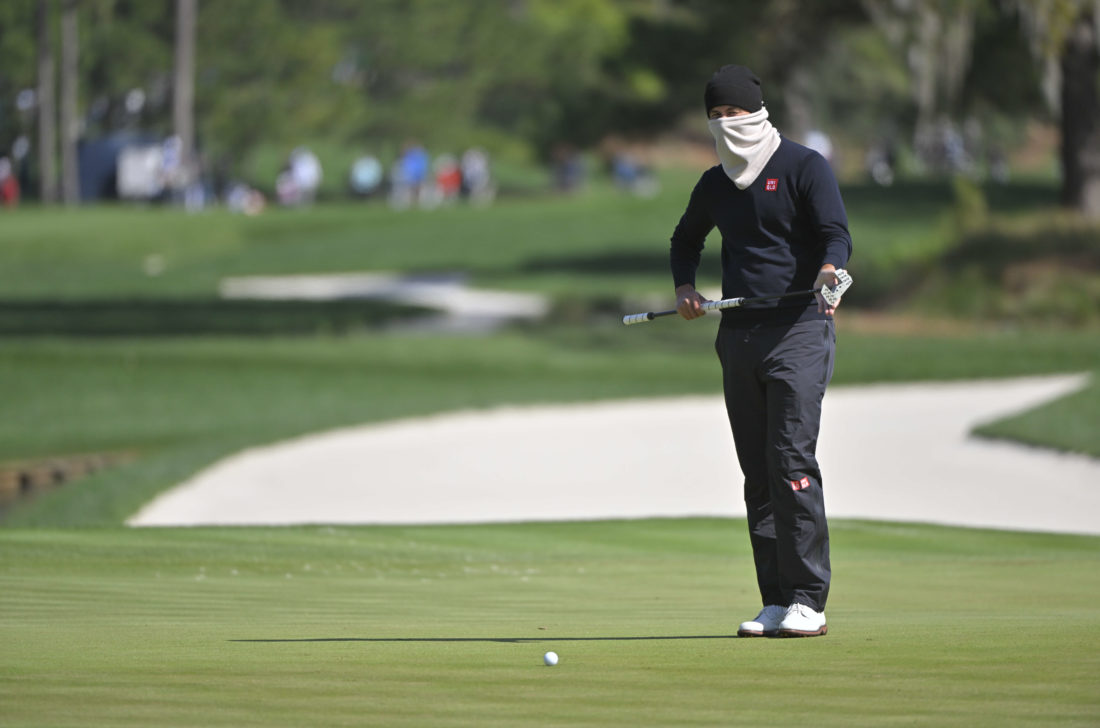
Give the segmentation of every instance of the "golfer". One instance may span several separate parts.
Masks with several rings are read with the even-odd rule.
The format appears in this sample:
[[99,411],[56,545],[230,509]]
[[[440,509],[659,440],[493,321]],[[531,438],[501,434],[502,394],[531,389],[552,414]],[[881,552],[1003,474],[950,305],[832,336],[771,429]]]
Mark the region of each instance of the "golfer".
[[[831,573],[822,477],[815,455],[823,395],[833,373],[835,341],[834,310],[819,294],[723,311],[715,348],[721,363],[726,407],[744,482],[749,531],[763,609],[755,619],[740,624],[739,636],[815,636],[827,633],[825,612]],[[744,66],[728,65],[716,71],[705,87],[705,104],[720,163],[703,173],[671,238],[670,262],[680,316],[690,320],[705,315],[699,306],[707,300],[695,290],[695,275],[706,236],[716,227],[722,233],[722,297],[758,297],[838,285],[835,269],[845,267],[852,249],[846,214],[835,178],[827,161],[818,153],[782,137],[769,120],[759,78]]]

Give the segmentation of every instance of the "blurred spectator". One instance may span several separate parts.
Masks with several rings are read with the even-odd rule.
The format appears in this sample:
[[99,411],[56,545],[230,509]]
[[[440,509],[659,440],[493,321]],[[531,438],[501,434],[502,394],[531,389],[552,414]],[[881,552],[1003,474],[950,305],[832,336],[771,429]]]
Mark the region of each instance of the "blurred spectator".
[[627,142],[616,136],[611,136],[602,141],[601,153],[605,160],[613,182],[618,189],[643,197],[651,198],[659,192],[659,183],[651,168],[645,164],[637,152],[633,150]]
[[872,145],[867,153],[865,161],[867,171],[876,184],[885,187],[890,186],[894,183],[896,158],[895,143],[891,140],[885,140]]
[[230,184],[226,193],[226,205],[231,212],[244,214],[250,216],[258,215],[265,208],[265,200],[262,193],[242,183],[235,182]]
[[183,181],[183,202],[185,209],[189,212],[199,212],[206,208],[209,203],[213,201],[214,197],[213,191],[209,186],[207,171],[208,164],[204,154],[196,152],[184,170]]
[[973,175],[976,171],[975,159],[981,159],[977,147],[977,141],[980,137],[980,127],[969,121],[965,135],[958,127],[955,121],[945,116],[935,121],[919,125],[914,137],[914,149],[916,160],[924,170],[934,173],[961,174]]
[[299,204],[313,202],[322,180],[322,168],[320,162],[314,153],[304,147],[298,147],[292,151],[288,163],[299,199]]
[[430,158],[425,149],[414,141],[409,141],[405,146],[391,171],[391,189],[390,204],[397,209],[404,209],[421,202],[430,169]]
[[194,179],[188,183],[184,190],[184,198],[183,198],[185,209],[189,212],[197,212],[203,210],[207,206],[208,200],[208,191],[200,178],[197,174]]
[[953,122],[944,122],[942,127],[943,143],[943,153],[946,159],[948,169],[953,172],[961,172],[969,170],[970,162],[964,137]]
[[182,187],[184,180],[184,172],[182,162],[182,139],[177,135],[172,135],[164,140],[161,145],[161,189],[167,192],[169,199],[174,199],[177,191]]
[[292,167],[289,161],[284,164],[276,178],[275,189],[277,199],[280,205],[287,206],[297,206],[301,204],[303,197],[302,193]]
[[577,190],[583,185],[585,174],[584,164],[581,156],[573,146],[567,143],[561,143],[556,146],[553,153],[555,187],[561,192],[571,192]]
[[475,203],[485,203],[491,201],[495,195],[495,189],[492,183],[488,154],[480,148],[470,148],[462,156],[460,165],[462,186],[461,193],[465,198]]
[[0,203],[5,207],[13,207],[17,206],[20,196],[20,188],[9,157],[0,157]]
[[624,149],[619,149],[613,156],[611,162],[611,170],[616,186],[641,197],[652,198],[659,192],[659,183],[649,167],[641,163],[635,155]]
[[641,172],[641,166],[630,152],[618,149],[613,155],[611,161],[611,168],[612,176],[617,187],[628,190],[632,189]]
[[377,194],[381,187],[384,175],[384,168],[377,158],[371,155],[364,155],[354,161],[349,172],[349,186],[353,195],[362,198],[368,198]]
[[30,166],[28,158],[31,147],[30,139],[25,135],[21,135],[15,139],[12,145],[12,162],[13,170],[12,174],[16,178],[19,189],[31,189],[32,180],[31,182]]
[[462,173],[457,159],[451,154],[439,155],[434,164],[434,180],[437,194],[441,203],[455,202],[460,194],[462,185]]

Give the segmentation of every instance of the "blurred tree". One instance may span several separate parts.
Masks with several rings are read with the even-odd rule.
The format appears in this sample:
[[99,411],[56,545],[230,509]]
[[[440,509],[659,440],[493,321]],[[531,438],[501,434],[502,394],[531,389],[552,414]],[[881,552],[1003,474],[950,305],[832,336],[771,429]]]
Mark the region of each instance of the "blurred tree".
[[180,162],[185,184],[191,183],[196,173],[194,155],[194,90],[195,38],[197,15],[197,0],[176,0],[176,18],[173,87],[173,131],[180,141]]
[[1100,104],[1098,104],[1097,79],[1100,72],[1100,46],[1097,35],[1096,8],[1093,3],[1083,3],[1076,13],[1066,37],[1061,54],[1062,88],[1061,98],[1063,183],[1061,196],[1063,204],[1078,210],[1089,217],[1100,218],[1100,123]]
[[[276,148],[316,142],[394,152],[404,139],[416,138],[438,151],[476,144],[546,157],[560,141],[584,148],[608,136],[653,136],[692,118],[691,128],[701,133],[701,88],[711,72],[727,62],[750,65],[765,82],[765,100],[782,132],[797,139],[812,127],[827,127],[862,143],[895,130],[900,138],[922,140],[944,120],[957,124],[970,117],[1019,125],[1028,117],[1048,113],[1036,88],[1050,89],[1051,59],[1062,58],[1073,20],[1097,0],[771,0],[484,0],[474,3],[427,0],[220,0],[199,5],[195,26],[194,109],[196,146],[228,170],[237,169],[259,145]],[[73,110],[89,137],[128,128],[165,136],[181,126],[172,116],[173,99],[187,84],[174,78],[178,4],[119,0],[5,0],[0,7],[0,143],[9,144],[31,121],[9,111],[11,98],[52,74],[36,70],[34,42],[43,50],[51,36],[34,19],[42,3],[61,2],[69,18],[79,13],[79,79],[83,108]],[[1067,108],[1084,109],[1083,84],[1068,79],[1095,77],[1085,63],[1066,65]],[[1066,127],[1067,150],[1079,148],[1079,131]],[[1081,115],[1063,114],[1063,122],[1071,126]]]
[[93,138],[121,130],[143,131],[158,134],[168,134],[172,128],[171,103],[173,47],[175,32],[175,2],[136,2],[132,0],[82,0],[82,13],[85,20],[81,29],[82,46],[81,61],[82,81],[87,100],[84,116],[87,135]]
[[817,63],[807,70],[813,73],[803,92],[823,128],[840,129],[848,138],[862,140],[868,144],[898,142],[900,137],[914,126],[916,117],[908,68],[903,58],[897,54],[886,36],[868,24],[855,23],[835,30]]
[[1048,77],[1056,80],[1049,87],[1048,99],[1060,118],[1062,182],[1061,199],[1063,204],[1092,218],[1100,218],[1100,104],[1097,87],[1100,70],[1100,41],[1098,37],[1097,18],[1100,13],[1100,3],[1096,0],[1046,0],[1040,3],[1015,0],[1037,61],[1047,64]]
[[714,71],[728,63],[747,65],[763,75],[769,87],[773,87],[756,49],[763,3],[740,0],[667,0],[653,3],[635,3],[629,16],[625,42],[619,51],[604,59],[604,80],[573,95],[570,128],[582,123],[592,137],[611,132],[624,136],[657,134],[678,123],[686,114],[703,130],[704,113],[702,95],[704,85]]
[[61,200],[68,205],[78,204],[80,197],[77,145],[81,134],[81,120],[78,109],[79,72],[78,65],[78,14],[79,0],[63,0],[61,18],[60,108],[61,170]]
[[37,136],[33,130],[37,102],[36,83],[36,60],[34,27],[35,5],[29,2],[13,3],[0,2],[0,157],[13,156],[13,170],[19,174],[27,160],[22,161],[14,159],[15,143],[22,138],[32,139]]
[[780,0],[764,3],[748,0],[664,0],[653,2],[620,4],[629,9],[626,44],[605,59],[603,83],[575,90],[572,97],[576,112],[568,127],[577,128],[586,122],[594,137],[609,133],[653,135],[678,124],[687,114],[689,128],[698,128],[704,135],[702,93],[707,78],[722,65],[732,63],[750,66],[763,80],[765,100],[774,121],[789,135],[801,139],[807,130],[819,123],[822,110],[817,104],[819,80],[816,72],[838,33],[847,28],[866,26],[867,20],[858,0],[819,0],[813,3]]
[[1096,24],[1100,3],[1095,0],[910,0],[862,0],[877,29],[907,58],[916,113],[913,145],[929,160],[942,153],[944,124],[956,124],[966,118],[1011,118],[1016,125],[1052,114],[1061,119],[1062,198],[1065,204],[1100,218],[1100,106],[1097,96],[1100,56]]
[[950,137],[961,114],[964,82],[971,62],[976,14],[988,0],[916,0],[912,2],[897,2],[893,0],[863,0],[863,4],[875,25],[904,58],[909,72],[911,97],[915,113],[912,125],[912,144],[920,160],[939,170],[960,171],[964,161],[960,152],[952,152]]
[[[773,96],[773,104],[781,109],[786,133],[802,140],[810,130],[819,126],[819,105],[814,105],[815,91],[824,84],[833,87],[839,84],[824,76],[822,61],[830,47],[831,40],[841,33],[869,22],[864,7],[851,0],[820,0],[810,3],[793,0],[775,0],[760,4],[762,11],[753,28],[755,43],[749,44],[759,58],[754,66],[766,81],[782,92],[780,99]],[[847,115],[868,113],[857,106],[848,110]]]
[[54,57],[52,0],[37,0],[35,8],[35,27],[37,67],[37,136],[39,183],[39,193],[41,201],[48,204],[56,202],[58,198],[58,181],[56,165],[56,151],[57,147],[55,81],[56,67]]
[[960,95],[959,113],[978,113],[990,112],[1035,118],[1045,118],[1051,109],[1043,98],[1044,64],[1031,50],[1025,22],[1017,5],[1001,3],[989,3],[976,8],[969,67],[965,74]]
[[[346,26],[336,20],[318,22],[301,21],[286,9],[308,8],[307,3],[275,2],[268,0],[235,0],[201,4],[197,26],[195,110],[198,142],[219,166],[234,168],[257,143],[295,145],[312,138],[343,140],[351,138],[364,111],[363,97],[336,72],[345,52]],[[323,4],[324,8],[347,5],[332,2]]]
[[434,144],[464,145],[486,134],[527,140],[545,153],[558,139],[587,144],[598,134],[601,107],[587,104],[594,90],[610,85],[604,61],[622,50],[628,38],[628,22],[634,4],[609,0],[500,0],[462,4],[428,0],[379,0],[352,22],[346,37],[348,57],[357,72],[352,83],[363,92],[369,111],[360,128],[364,135],[385,138],[417,137]]

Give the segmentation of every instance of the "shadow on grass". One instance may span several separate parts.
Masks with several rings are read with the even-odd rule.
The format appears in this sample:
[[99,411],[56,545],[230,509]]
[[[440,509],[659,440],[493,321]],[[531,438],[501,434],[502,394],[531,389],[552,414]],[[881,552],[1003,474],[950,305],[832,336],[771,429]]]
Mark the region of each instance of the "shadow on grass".
[[625,641],[703,640],[708,639],[737,639],[736,635],[685,635],[681,636],[631,636],[609,637],[475,637],[463,638],[432,637],[382,638],[309,638],[287,639],[236,639],[227,641],[238,643],[344,643],[354,642],[377,643],[527,643],[550,642]]

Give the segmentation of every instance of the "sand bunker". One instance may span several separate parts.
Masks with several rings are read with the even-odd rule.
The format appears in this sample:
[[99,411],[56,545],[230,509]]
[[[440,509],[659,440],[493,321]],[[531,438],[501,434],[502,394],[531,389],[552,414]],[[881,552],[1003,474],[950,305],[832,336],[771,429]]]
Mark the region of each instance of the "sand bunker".
[[[129,521],[136,526],[339,523],[348,524],[416,524],[742,515],[741,480],[720,397],[705,396],[494,409],[457,413],[337,430],[246,451],[218,463],[152,501]],[[833,516],[1059,532],[1100,533],[1100,460],[969,437],[971,428],[1081,388],[1085,375],[998,380],[831,388],[826,397],[819,450],[828,512]]]

